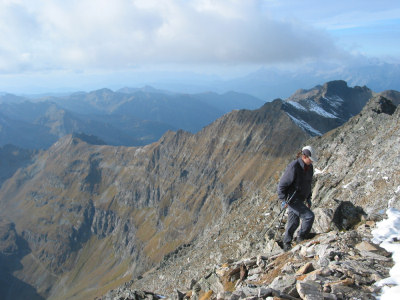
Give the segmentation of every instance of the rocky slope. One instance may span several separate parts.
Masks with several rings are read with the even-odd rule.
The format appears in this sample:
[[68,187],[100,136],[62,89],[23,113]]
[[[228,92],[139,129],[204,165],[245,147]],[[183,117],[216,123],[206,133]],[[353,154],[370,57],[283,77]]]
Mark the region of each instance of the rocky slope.
[[[284,227],[278,228],[273,224],[275,239],[271,232],[264,237],[263,229],[271,226],[270,222],[278,215],[279,206],[266,203],[257,194],[240,200],[219,225],[211,229],[197,241],[172,253],[155,269],[106,295],[101,299],[133,299],[150,297],[138,291],[152,291],[155,295],[160,294],[183,298],[184,296],[226,299],[275,296],[285,299],[351,299],[360,297],[364,299],[374,299],[380,289],[373,284],[387,276],[392,264],[390,254],[371,242],[371,231],[376,221],[385,217],[385,212],[388,207],[400,208],[399,187],[400,160],[398,155],[400,124],[400,110],[385,98],[376,95],[365,107],[361,113],[339,128],[310,141],[318,150],[321,156],[316,166],[323,171],[316,176],[313,192],[313,209],[316,214],[316,221],[313,228],[317,236],[298,245],[289,252],[283,254],[278,243]],[[245,265],[245,271],[239,269]]]
[[[281,250],[271,253],[267,252],[256,256],[245,257],[237,261],[229,260],[215,265],[201,277],[191,280],[190,284],[183,290],[176,289],[168,295],[152,292],[134,289],[131,282],[111,291],[99,299],[108,300],[113,299],[161,299],[166,297],[176,299],[264,299],[270,297],[277,299],[375,299],[381,289],[374,284],[378,281],[389,276],[389,270],[393,265],[390,253],[364,239],[371,239],[371,227],[376,223],[368,221],[357,228],[345,232],[331,231],[325,234],[321,234],[309,241],[302,242],[286,253]],[[162,274],[156,283],[170,279]]]
[[[339,129],[328,133],[322,138],[317,138],[314,143],[319,148],[321,159],[318,165],[322,171],[314,189],[314,200],[318,206],[331,204],[334,200],[351,201],[354,205],[362,207],[366,214],[378,213],[387,208],[388,202],[393,207],[400,208],[400,204],[396,197],[400,184],[399,175],[399,157],[396,149],[399,149],[399,120],[400,112],[391,102],[381,96],[376,96],[365,106],[362,112]],[[337,188],[327,190],[331,185]]]

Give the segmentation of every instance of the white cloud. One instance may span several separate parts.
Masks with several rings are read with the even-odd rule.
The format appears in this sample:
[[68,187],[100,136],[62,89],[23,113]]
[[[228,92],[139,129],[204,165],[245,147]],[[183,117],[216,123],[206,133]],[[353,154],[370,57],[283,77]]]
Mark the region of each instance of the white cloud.
[[223,1],[203,0],[112,0],[61,0],[47,1],[43,0],[17,1],[0,1],[0,73],[21,72],[26,70],[71,69],[122,69],[145,64],[161,64],[165,63],[200,64],[212,63],[223,64],[294,62],[321,56],[332,57],[339,53],[330,37],[324,32],[308,26],[298,21],[289,21],[275,20],[262,9],[262,0],[227,0]]

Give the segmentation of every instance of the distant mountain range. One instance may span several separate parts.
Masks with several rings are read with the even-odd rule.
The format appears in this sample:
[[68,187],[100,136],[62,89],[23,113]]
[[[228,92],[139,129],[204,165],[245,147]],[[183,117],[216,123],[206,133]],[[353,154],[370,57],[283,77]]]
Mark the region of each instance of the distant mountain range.
[[148,87],[143,89],[125,89],[115,92],[108,89],[103,89],[87,93],[77,93],[63,97],[48,97],[32,100],[8,94],[0,97],[0,145],[13,144],[23,148],[40,149],[45,149],[49,147],[62,136],[76,132],[96,136],[111,145],[140,146],[156,141],[167,131],[181,129],[195,133],[224,114],[232,110],[245,108],[252,109],[260,107],[264,102],[252,96],[232,92],[220,95],[215,93],[190,94],[177,94],[156,90]]
[[[247,94],[232,92],[221,94],[214,93],[186,94],[178,94],[149,87],[139,89],[127,88],[116,91],[102,89],[90,92],[79,92],[68,96],[56,97],[52,96],[32,99],[7,94],[0,97],[0,146],[9,144],[28,149],[46,149],[60,138],[68,134],[77,133],[96,136],[106,144],[128,146],[142,146],[156,141],[168,130],[175,131],[181,129],[194,134],[223,115],[235,109],[256,109],[263,105],[263,101]],[[302,128],[312,135],[320,135],[342,124],[350,117],[358,113],[374,92],[366,87],[348,87],[346,81],[332,81],[321,86],[319,85],[309,90],[299,90],[285,100],[284,111]],[[386,91],[385,95],[394,99],[398,97],[395,91]]]

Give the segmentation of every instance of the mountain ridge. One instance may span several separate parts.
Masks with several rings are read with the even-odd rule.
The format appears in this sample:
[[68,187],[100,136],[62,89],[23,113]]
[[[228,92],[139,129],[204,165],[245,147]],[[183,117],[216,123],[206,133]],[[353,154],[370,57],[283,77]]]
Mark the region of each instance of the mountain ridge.
[[[35,163],[24,169],[20,169],[0,190],[2,211],[8,211],[8,215],[18,220],[16,227],[33,250],[30,258],[36,257],[50,273],[32,277],[27,281],[43,293],[49,287],[39,285],[43,280],[54,287],[50,295],[58,295],[62,291],[69,292],[54,279],[63,274],[70,291],[79,290],[79,285],[85,282],[98,283],[85,277],[86,272],[98,272],[103,268],[91,260],[83,260],[84,254],[95,244],[100,251],[106,251],[102,256],[107,266],[117,265],[124,260],[132,267],[123,267],[124,272],[140,275],[149,267],[161,261],[164,256],[182,244],[189,243],[207,227],[218,221],[213,219],[217,215],[223,216],[231,205],[248,192],[247,182],[263,182],[275,172],[276,167],[260,170],[260,161],[280,161],[288,149],[299,145],[308,135],[290,121],[289,117],[281,111],[282,101],[275,101],[253,112],[244,110],[236,111],[217,120],[195,135],[184,131],[166,133],[159,142],[138,148],[90,145],[75,137],[67,136],[61,139],[36,159]],[[275,137],[284,132],[297,132],[296,138],[285,141],[286,147]],[[103,243],[111,243],[114,250],[121,255],[114,259]],[[109,275],[121,272],[118,267],[102,270]],[[28,264],[37,265],[35,261],[25,258],[24,269]],[[29,217],[24,217],[26,210],[30,211]]]
[[[276,243],[284,233],[282,228],[274,227],[278,232],[264,237],[259,235],[263,228],[269,227],[273,216],[279,216],[279,205],[265,202],[266,195],[259,190],[249,194],[231,207],[231,211],[218,226],[213,227],[195,243],[173,253],[156,269],[110,292],[100,299],[117,299],[122,295],[135,295],[141,299],[148,297],[138,291],[152,291],[156,294],[173,296],[194,295],[227,299],[231,297],[244,298],[260,296],[260,292],[286,299],[298,298],[305,299],[316,295],[320,297],[349,299],[353,297],[374,298],[381,291],[374,283],[388,276],[392,266],[390,254],[372,243],[371,231],[376,222],[385,218],[385,209],[390,207],[400,209],[400,203],[397,196],[400,183],[397,175],[400,170],[400,162],[394,150],[399,148],[400,110],[385,98],[378,95],[371,99],[360,113],[343,125],[320,137],[314,137],[309,141],[319,153],[318,170],[313,187],[313,210],[317,216],[312,230],[318,234],[314,238],[298,245],[290,252],[284,253]],[[242,275],[242,265],[247,267],[248,275]],[[328,276],[340,270],[336,278]],[[268,195],[272,201],[277,201],[276,196]]]
[[[18,101],[11,101],[11,95],[0,97],[0,108],[3,116],[0,121],[3,127],[0,133],[0,145],[11,143],[23,148],[46,149],[59,138],[64,135],[72,133],[82,133],[90,135],[96,135],[110,145],[141,146],[157,141],[168,130],[174,130],[183,129],[187,131],[196,132],[219,117],[233,109],[242,108],[257,108],[265,102],[251,96],[232,92],[222,95],[214,93],[191,94],[177,94],[148,88],[131,90],[125,89],[125,92],[114,91],[105,88],[87,93],[76,93],[63,97],[49,97],[33,100],[16,97]],[[25,131],[30,133],[24,135]],[[17,128],[22,128],[18,132]],[[12,124],[11,128],[8,124]]]
[[[160,273],[152,273],[167,263],[175,251],[185,252],[195,245],[208,252],[193,258],[209,267],[214,262],[255,252],[265,247],[258,235],[271,219],[260,212],[273,212],[277,210],[276,184],[284,167],[311,136],[294,122],[284,109],[286,101],[276,100],[254,110],[236,110],[222,116],[195,134],[181,130],[167,132],[157,142],[141,147],[132,147],[89,144],[75,135],[67,135],[37,156],[32,164],[18,170],[0,189],[0,219],[7,218],[15,224],[16,231],[29,245],[31,252],[19,261],[22,267],[16,276],[35,288],[35,292],[48,299],[84,299],[105,294],[109,289],[134,278],[143,286]],[[355,128],[361,132],[376,133],[380,130],[369,131],[370,126],[385,119],[389,129],[393,119],[370,109],[349,120],[349,123],[361,118],[365,124]],[[332,144],[345,148],[339,129],[310,141],[321,153],[322,166],[335,153],[332,149],[319,147],[318,142],[328,137],[339,138]],[[323,192],[325,187],[332,187],[340,173],[334,173],[348,163],[339,156],[335,159],[344,165],[332,166],[332,175],[324,175],[316,182],[314,190],[332,196],[332,192]],[[377,177],[377,187],[385,187],[384,182]],[[316,197],[316,203],[323,203],[329,200]],[[211,251],[217,244],[221,252]],[[348,125],[346,130],[351,133],[353,125]],[[347,152],[340,152],[346,157],[350,157]],[[222,240],[215,245],[218,236]],[[155,281],[160,287],[168,288]],[[186,276],[186,281],[194,277]]]

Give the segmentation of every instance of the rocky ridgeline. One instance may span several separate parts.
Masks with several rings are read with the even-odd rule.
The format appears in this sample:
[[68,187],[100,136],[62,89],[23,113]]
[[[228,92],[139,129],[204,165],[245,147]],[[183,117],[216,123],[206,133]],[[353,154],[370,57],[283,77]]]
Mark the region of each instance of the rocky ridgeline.
[[[229,299],[267,297],[314,299],[374,299],[379,291],[375,283],[389,275],[389,270],[393,264],[389,254],[371,242],[371,229],[375,222],[384,218],[384,212],[389,207],[400,208],[399,193],[400,180],[398,176],[400,169],[400,162],[397,150],[400,146],[400,110],[383,97],[377,96],[370,100],[361,113],[339,128],[311,141],[321,155],[317,167],[322,171],[315,176],[313,204],[316,220],[313,227],[317,236],[294,247],[290,252],[283,253],[278,244],[283,231],[276,235],[277,244],[270,233],[264,242],[261,233],[279,213],[278,205],[271,202],[264,206],[254,197],[236,202],[223,220],[192,245],[170,256],[158,267],[135,279],[127,285],[107,294],[101,299],[138,299],[139,290],[156,291],[144,297],[158,297],[156,292],[171,298],[197,297]],[[271,194],[265,198],[274,199]],[[240,269],[243,264],[241,276]]]
[[[384,278],[389,276],[389,270],[393,265],[391,254],[371,242],[371,230],[376,223],[371,220],[366,220],[354,229],[346,231],[332,231],[322,234],[318,234],[313,238],[296,245],[289,252],[283,252],[275,242],[274,250],[260,255],[235,261],[229,260],[222,264],[214,266],[211,271],[200,279],[191,279],[190,287],[185,291],[176,290],[173,295],[161,295],[154,292],[147,292],[130,289],[131,282],[118,289],[111,291],[100,299],[104,300],[157,299],[167,298],[178,299],[253,299],[273,297],[275,299],[375,299],[381,290],[375,283]],[[269,240],[269,244],[274,244],[274,240]]]

